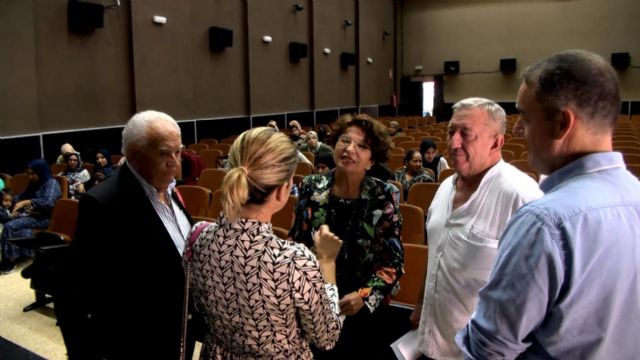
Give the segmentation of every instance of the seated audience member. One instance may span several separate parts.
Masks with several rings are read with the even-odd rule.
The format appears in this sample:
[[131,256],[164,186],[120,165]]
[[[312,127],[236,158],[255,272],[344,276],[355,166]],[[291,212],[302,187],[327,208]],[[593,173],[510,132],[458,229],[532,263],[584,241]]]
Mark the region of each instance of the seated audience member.
[[111,163],[111,157],[109,151],[106,149],[101,149],[96,152],[95,165],[91,181],[92,187],[98,184],[106,179],[111,176],[114,170],[114,167]]
[[366,175],[369,176],[374,177],[383,181],[394,180],[394,173],[390,170],[386,164],[382,163],[375,163],[366,171]]
[[523,206],[511,220],[501,239],[497,258],[488,282],[482,289],[473,316],[455,339],[467,359],[638,359],[640,352],[638,334],[640,327],[640,183],[626,168],[622,154],[612,151],[612,138],[621,104],[618,76],[608,61],[595,54],[577,49],[555,54],[532,65],[524,73],[517,97],[517,108],[521,111],[530,164],[537,171],[548,176],[539,186],[546,192],[542,198]]
[[289,122],[290,136],[289,134],[290,138],[294,143],[298,149],[299,151],[305,143],[305,135],[300,124],[297,120],[293,120]]
[[314,156],[318,156],[319,153],[324,152],[331,153],[329,154],[333,155],[333,149],[329,146],[319,141],[318,138],[317,133],[313,131],[308,131],[305,144],[301,146],[301,151],[306,151],[311,152]]
[[425,168],[430,169],[434,172],[435,176],[435,181],[437,181],[440,173],[443,169],[448,169],[449,165],[444,157],[438,153],[437,147],[434,141],[430,140],[423,140],[420,145],[420,152],[423,158],[422,165]]
[[0,233],[2,230],[3,226],[1,225],[13,219],[12,211],[14,203],[13,198],[13,194],[8,190],[0,191],[2,197],[2,201],[0,211]]
[[435,181],[431,175],[422,167],[422,156],[418,150],[407,150],[404,161],[405,165],[404,168],[397,170],[394,174],[394,178],[402,184],[404,191],[404,198],[407,199],[409,190],[413,184],[427,182],[433,182]]
[[315,174],[325,174],[335,168],[334,153],[322,152],[315,157]]
[[71,144],[67,143],[66,143],[61,146],[59,157],[58,155],[56,162],[58,164],[64,164],[66,163],[64,157],[65,154],[70,153],[77,153]]
[[275,120],[271,120],[267,123],[267,127],[270,127],[276,130],[277,131],[279,131],[279,129],[276,121]]
[[389,126],[388,129],[389,135],[392,137],[400,136],[404,136],[406,135],[403,131],[402,133],[402,129],[397,121],[391,121]]
[[66,170],[57,175],[66,177],[69,185],[69,198],[74,199],[78,199],[86,192],[85,185],[91,178],[91,176],[87,170],[83,168],[79,153],[67,153],[63,156],[67,165]]
[[13,218],[5,223],[0,240],[0,246],[2,250],[2,261],[0,265],[0,271],[5,274],[14,272],[16,261],[25,256],[32,256],[31,249],[22,248],[9,243],[8,239],[33,236],[33,229],[45,229],[49,224],[53,208],[56,202],[61,196],[61,190],[58,182],[52,177],[49,164],[43,159],[35,159],[29,163],[25,172],[29,178],[29,183],[26,190],[15,197],[15,203],[10,214]]
[[317,133],[318,141],[319,141],[328,145],[332,148],[334,144],[335,145],[332,141],[332,134],[330,126],[326,124],[319,124],[317,128]]
[[275,237],[270,220],[288,201],[294,171],[297,163],[296,148],[286,136],[266,127],[260,127],[246,131],[235,140],[229,152],[230,169],[223,182],[223,211],[215,222],[201,227],[203,223],[196,224],[191,231],[197,238],[192,248],[192,257],[187,253],[185,262],[194,270],[191,279],[192,292],[196,306],[205,316],[209,331],[204,343],[202,358],[213,359],[312,359],[309,342],[323,349],[331,349],[338,339],[342,323],[338,301],[335,273],[335,260],[342,243],[324,224],[314,235],[314,254],[306,246]]

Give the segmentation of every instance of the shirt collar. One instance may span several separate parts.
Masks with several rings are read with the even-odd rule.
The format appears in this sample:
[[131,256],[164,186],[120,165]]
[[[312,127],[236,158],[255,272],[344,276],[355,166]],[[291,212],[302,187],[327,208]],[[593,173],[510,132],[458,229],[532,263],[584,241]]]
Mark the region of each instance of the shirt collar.
[[615,152],[602,152],[598,153],[594,153],[583,156],[573,161],[550,174],[540,185],[541,190],[546,193],[565,182],[566,182],[577,176],[615,168],[625,168],[624,161],[621,153]]

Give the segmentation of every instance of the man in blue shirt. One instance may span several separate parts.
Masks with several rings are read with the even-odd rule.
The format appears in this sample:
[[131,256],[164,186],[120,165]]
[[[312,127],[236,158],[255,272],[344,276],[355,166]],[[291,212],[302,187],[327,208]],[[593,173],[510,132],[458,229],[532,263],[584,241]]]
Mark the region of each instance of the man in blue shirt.
[[529,161],[539,173],[550,175],[540,184],[545,196],[522,207],[512,218],[500,241],[497,259],[488,283],[480,292],[478,305],[468,324],[455,337],[466,358],[478,359],[547,358],[574,359],[637,358],[640,353],[638,334],[640,330],[640,182],[626,170],[621,153],[612,152],[612,136],[620,107],[619,85],[616,73],[606,61],[597,55],[583,51],[572,50],[556,54],[533,65],[525,71],[517,100],[529,148]]

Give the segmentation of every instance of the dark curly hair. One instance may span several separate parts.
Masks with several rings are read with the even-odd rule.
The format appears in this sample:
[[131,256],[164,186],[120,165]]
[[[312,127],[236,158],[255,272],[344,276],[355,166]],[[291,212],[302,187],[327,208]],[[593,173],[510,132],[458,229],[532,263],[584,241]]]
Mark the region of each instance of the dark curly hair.
[[391,141],[387,130],[385,126],[377,120],[372,118],[366,114],[360,114],[354,115],[350,114],[346,114],[337,119],[338,128],[334,136],[335,140],[336,139],[346,132],[348,127],[355,126],[361,129],[365,134],[365,140],[369,146],[372,152],[371,159],[376,163],[385,163],[388,159],[391,146]]

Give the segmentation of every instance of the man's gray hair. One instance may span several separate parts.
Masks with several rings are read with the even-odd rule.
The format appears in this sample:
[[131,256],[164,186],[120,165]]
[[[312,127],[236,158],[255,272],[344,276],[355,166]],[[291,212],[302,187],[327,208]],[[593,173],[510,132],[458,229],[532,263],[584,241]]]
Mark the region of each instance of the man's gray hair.
[[131,144],[145,145],[147,141],[147,131],[151,124],[155,122],[163,122],[171,125],[180,133],[181,133],[180,129],[176,121],[172,117],[165,113],[148,109],[147,111],[143,111],[136,114],[128,121],[122,133],[122,153],[126,156],[128,156],[128,151],[130,148]]
[[479,108],[487,112],[489,116],[498,126],[500,135],[504,135],[506,131],[506,113],[502,107],[493,101],[485,98],[474,97],[468,98],[459,101],[453,105],[453,113],[455,114],[460,111],[473,109],[474,108]]
[[307,139],[312,138],[316,139],[317,140],[318,138],[317,133],[314,131],[310,131],[308,132],[307,133]]

